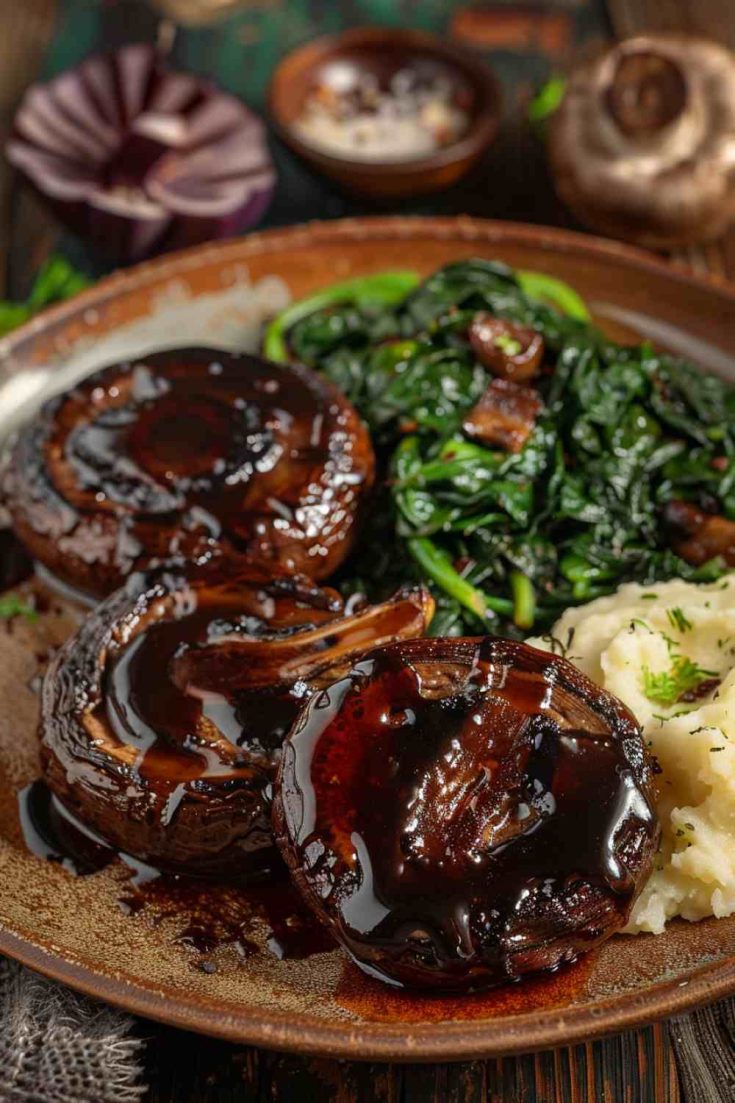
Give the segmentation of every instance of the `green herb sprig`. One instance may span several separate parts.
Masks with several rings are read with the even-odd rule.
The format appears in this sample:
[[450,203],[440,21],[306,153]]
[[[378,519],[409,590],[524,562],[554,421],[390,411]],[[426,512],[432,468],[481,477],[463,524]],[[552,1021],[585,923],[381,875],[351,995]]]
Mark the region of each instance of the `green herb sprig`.
[[667,609],[667,617],[671,626],[682,634],[692,629],[693,625],[691,621],[686,616],[679,606]]
[[705,682],[718,677],[718,672],[704,669],[686,656],[678,655],[673,658],[670,668],[660,672],[653,672],[645,665],[642,670],[642,682],[645,695],[652,703],[666,707],[671,707],[679,702],[685,694],[695,691]]
[[8,620],[20,615],[30,622],[36,620],[38,614],[31,604],[25,601],[17,594],[12,592],[0,596],[0,619],[4,620]]
[[52,255],[38,272],[27,301],[20,303],[0,300],[0,336],[4,335],[25,322],[42,309],[54,303],[65,300],[88,286],[90,281],[79,272],[62,256]]

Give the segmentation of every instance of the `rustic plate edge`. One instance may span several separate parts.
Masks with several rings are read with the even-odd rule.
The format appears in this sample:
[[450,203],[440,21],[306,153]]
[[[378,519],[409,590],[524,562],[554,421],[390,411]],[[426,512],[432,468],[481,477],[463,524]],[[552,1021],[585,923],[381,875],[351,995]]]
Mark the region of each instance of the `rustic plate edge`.
[[0,928],[0,951],[31,969],[95,999],[100,999],[131,1013],[168,1025],[195,1031],[230,1042],[293,1053],[352,1060],[412,1062],[459,1061],[508,1056],[589,1042],[695,1010],[735,992],[735,958],[722,962],[719,967],[702,966],[683,987],[677,979],[658,986],[655,1002],[643,1004],[625,992],[593,1007],[550,1010],[544,1013],[545,1026],[537,1031],[530,1046],[524,1030],[531,1021],[538,1024],[538,1014],[494,1019],[491,1033],[486,1022],[455,1021],[419,1025],[376,1023],[351,1025],[346,1021],[336,1028],[327,1023],[307,1026],[276,1015],[260,1014],[257,1023],[229,1008],[224,1015],[221,1003],[211,1005],[182,995],[174,1004],[170,995],[129,983],[114,976],[96,972],[21,934]]

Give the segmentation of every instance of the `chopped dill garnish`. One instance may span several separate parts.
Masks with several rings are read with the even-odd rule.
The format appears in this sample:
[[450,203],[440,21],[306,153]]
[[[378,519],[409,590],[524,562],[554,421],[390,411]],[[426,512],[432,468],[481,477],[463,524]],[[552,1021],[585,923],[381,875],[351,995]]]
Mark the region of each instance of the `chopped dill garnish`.
[[680,607],[676,606],[667,610],[667,616],[672,627],[683,633],[693,628],[692,622],[686,616]]
[[648,592],[650,593],[645,593],[641,595],[641,600],[656,600],[659,595],[654,592]]
[[677,655],[673,657],[671,668],[654,674],[647,665],[643,667],[642,675],[644,695],[653,703],[668,707],[675,705],[685,693],[695,690],[704,682],[711,678],[718,676],[716,671],[706,670],[685,656]]
[[680,643],[664,632],[659,632],[665,642],[670,655],[673,657],[679,655],[679,651]]
[[552,654],[557,654],[564,658],[569,657],[569,653],[575,634],[575,628],[571,627],[568,631],[567,636],[566,643],[551,633],[544,634],[540,637],[543,641],[548,643]]
[[686,708],[673,713],[668,714],[668,715],[656,713],[652,713],[652,718],[657,720],[660,722],[660,726],[669,721],[688,714],[693,710]]

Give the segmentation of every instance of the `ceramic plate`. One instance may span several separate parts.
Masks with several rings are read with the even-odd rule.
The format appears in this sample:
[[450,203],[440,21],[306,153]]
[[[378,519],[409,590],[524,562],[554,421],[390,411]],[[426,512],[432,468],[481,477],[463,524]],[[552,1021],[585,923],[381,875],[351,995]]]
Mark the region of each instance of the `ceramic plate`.
[[[664,936],[615,937],[595,955],[555,976],[477,996],[451,999],[403,995],[365,977],[306,923],[283,886],[255,893],[219,886],[135,886],[136,873],[119,861],[83,878],[29,853],[24,844],[17,793],[37,776],[36,722],[39,667],[70,630],[76,613],[61,600],[52,600],[33,624],[16,617],[0,631],[0,950],[76,988],[154,1019],[249,1044],[361,1059],[458,1059],[528,1050],[583,1040],[675,1013],[735,991],[735,918],[691,924],[675,921]],[[349,275],[410,266],[424,274],[451,260],[477,255],[547,272],[572,283],[587,299],[601,325],[618,338],[643,335],[735,380],[735,290],[694,276],[626,247],[556,230],[461,219],[390,219],[319,224],[257,235],[159,260],[105,280],[73,301],[48,312],[0,344],[0,413],[5,425],[24,415],[42,396],[111,359],[167,345],[196,342],[255,349],[262,320],[289,300]]]

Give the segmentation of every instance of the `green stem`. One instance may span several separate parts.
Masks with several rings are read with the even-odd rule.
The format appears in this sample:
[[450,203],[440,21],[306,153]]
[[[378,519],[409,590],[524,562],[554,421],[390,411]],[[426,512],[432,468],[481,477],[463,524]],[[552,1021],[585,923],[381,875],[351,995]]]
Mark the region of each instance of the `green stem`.
[[290,329],[298,322],[319,310],[334,305],[352,302],[360,306],[375,304],[390,306],[401,302],[419,283],[418,274],[410,271],[381,272],[371,276],[354,278],[333,284],[307,297],[294,302],[277,315],[266,327],[263,343],[263,352],[266,357],[277,362],[286,362],[288,358],[287,336]]
[[533,126],[540,127],[547,122],[561,104],[566,90],[567,82],[566,77],[559,75],[554,75],[547,80],[535,94],[528,108],[527,117]]
[[533,586],[528,577],[518,570],[513,570],[510,574],[510,581],[514,604],[513,620],[517,627],[524,629],[532,628],[535,620],[536,606],[536,598]]
[[591,316],[584,301],[574,289],[564,282],[539,272],[518,269],[516,275],[521,289],[531,298],[551,303],[563,313],[577,320],[585,322],[591,321]]
[[422,487],[449,480],[464,473],[470,468],[477,465],[475,461],[469,458],[461,459],[454,460],[435,460],[423,464],[405,478],[397,480],[394,484],[396,489],[400,489],[417,486]]
[[409,551],[426,575],[437,585],[483,621],[488,619],[489,614],[495,613],[508,618],[514,614],[514,603],[510,600],[492,596],[476,588],[457,572],[447,554],[429,539],[425,537],[417,537],[407,540]]

